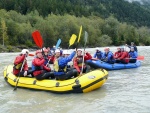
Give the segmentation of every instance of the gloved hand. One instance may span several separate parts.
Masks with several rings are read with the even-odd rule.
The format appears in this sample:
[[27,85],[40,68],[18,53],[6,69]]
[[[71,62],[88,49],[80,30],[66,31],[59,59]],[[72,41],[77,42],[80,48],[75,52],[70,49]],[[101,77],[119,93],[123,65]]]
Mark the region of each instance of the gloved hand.
[[24,74],[24,76],[27,76],[27,71],[25,71]]

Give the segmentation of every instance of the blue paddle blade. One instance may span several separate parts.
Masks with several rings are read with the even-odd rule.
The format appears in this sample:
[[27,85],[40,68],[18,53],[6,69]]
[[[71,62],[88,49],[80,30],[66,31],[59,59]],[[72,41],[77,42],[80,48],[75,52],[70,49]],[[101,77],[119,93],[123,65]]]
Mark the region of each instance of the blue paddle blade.
[[56,49],[60,46],[61,42],[61,40],[60,38],[57,42],[56,47]]

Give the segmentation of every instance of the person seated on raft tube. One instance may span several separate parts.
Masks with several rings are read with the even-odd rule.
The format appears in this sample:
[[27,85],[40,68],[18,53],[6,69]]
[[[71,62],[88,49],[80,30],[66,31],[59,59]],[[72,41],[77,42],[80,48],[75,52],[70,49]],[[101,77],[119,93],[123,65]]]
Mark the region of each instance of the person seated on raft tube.
[[135,42],[131,42],[131,46],[126,44],[126,46],[130,48],[131,50],[131,47],[134,47],[134,51],[138,52],[136,45],[133,43]]
[[82,51],[83,50],[79,49],[77,51],[77,58],[76,56],[73,60],[73,64],[74,68],[79,72],[77,73],[80,73],[82,69],[82,63],[85,63],[83,65],[83,72],[81,73],[86,73],[90,71],[90,66],[86,64],[85,65],[86,60],[88,60],[92,59],[92,56],[87,52],[85,52],[84,61],[85,62],[83,62],[83,58]]
[[107,63],[114,64],[115,61],[113,57],[113,53],[110,51],[109,47],[107,47],[103,50],[105,51],[101,60]]
[[117,52],[115,52],[114,57],[114,59],[116,59],[120,57],[121,55],[121,48],[119,46],[117,49]]
[[125,47],[121,47],[121,56],[116,59],[116,63],[121,63],[125,64],[129,63],[129,56],[128,52],[123,48]]
[[67,55],[63,56],[65,57],[61,56],[60,55],[60,50],[58,49],[56,49],[55,52],[54,67],[54,75],[56,78],[56,80],[66,80],[72,78],[72,77],[76,77],[78,74],[76,70],[71,70],[67,71],[67,66],[68,62],[70,62],[72,60],[76,53],[76,51],[73,51],[69,56]]
[[45,48],[43,48],[44,55],[44,59],[45,59],[44,65],[53,64],[54,56],[53,54],[53,56],[49,56],[48,54],[48,50]]
[[98,49],[100,48],[96,48],[96,52],[93,57],[93,58],[97,58],[97,59],[101,60],[101,59],[103,56],[103,52]]
[[[20,54],[20,55],[15,58],[13,69],[13,74],[17,76],[23,77],[24,76],[28,76],[26,75],[32,74],[32,70],[30,70],[29,71],[28,66],[26,58],[27,56],[28,58],[29,50],[25,49],[23,49]],[[21,70],[22,64],[23,66],[22,72]],[[23,61],[25,60],[25,62]],[[24,62],[24,65],[23,63]]]
[[41,50],[37,50],[35,54],[36,54],[36,57],[33,59],[32,64],[32,69],[34,77],[38,80],[48,79],[51,78],[49,77],[54,78],[54,76],[53,72],[49,72],[52,70],[50,68],[44,65],[45,59],[43,58],[42,51]]
[[136,57],[137,59],[138,55],[136,51],[134,51],[134,47],[131,47],[130,50],[129,55],[130,57],[129,62],[131,63],[135,63],[137,61]]

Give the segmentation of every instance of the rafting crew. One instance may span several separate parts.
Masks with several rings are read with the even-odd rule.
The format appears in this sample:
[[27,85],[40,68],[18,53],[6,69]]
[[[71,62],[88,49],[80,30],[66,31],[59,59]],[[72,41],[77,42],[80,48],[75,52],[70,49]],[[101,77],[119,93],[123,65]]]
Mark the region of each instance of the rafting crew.
[[62,56],[60,56],[60,50],[58,49],[56,49],[55,52],[54,67],[54,73],[56,80],[65,80],[69,79],[73,77],[76,77],[78,74],[76,70],[75,69],[69,70],[67,70],[67,66],[68,62],[70,62],[72,60],[76,53],[76,51],[73,51],[70,55],[66,54]]
[[54,78],[53,72],[51,72],[51,69],[45,65],[44,66],[45,60],[42,54],[42,50],[37,50],[35,54],[37,56],[33,59],[32,64],[32,69],[34,77],[38,80],[40,80]]
[[103,56],[101,60],[107,63],[114,64],[115,62],[113,53],[110,51],[109,47],[107,47],[104,49],[104,53]]
[[96,50],[96,52],[93,57],[94,58],[96,58],[100,60],[102,59],[104,53],[102,51],[101,52],[99,48],[94,49]]
[[[88,52],[85,52],[85,56],[84,56],[84,62],[83,62],[83,55],[82,55],[82,50],[80,49],[77,50],[77,57],[76,57],[73,59],[73,66],[74,66],[74,68],[78,71],[78,73],[80,73],[82,69],[82,65],[83,65],[83,72],[82,73],[86,73],[90,71],[90,66],[89,65],[85,64],[86,60],[89,60],[92,59],[92,56]],[[83,63],[83,64],[82,64]]]
[[129,62],[131,63],[135,63],[137,61],[136,57],[137,59],[138,55],[137,51],[134,50],[134,47],[131,47],[130,50],[129,55],[130,57]]
[[22,77],[25,76],[32,74],[32,70],[29,70],[27,62],[27,58],[26,60],[27,56],[28,58],[29,50],[25,49],[23,49],[19,55],[19,56],[16,57],[14,61],[13,72],[14,75]]

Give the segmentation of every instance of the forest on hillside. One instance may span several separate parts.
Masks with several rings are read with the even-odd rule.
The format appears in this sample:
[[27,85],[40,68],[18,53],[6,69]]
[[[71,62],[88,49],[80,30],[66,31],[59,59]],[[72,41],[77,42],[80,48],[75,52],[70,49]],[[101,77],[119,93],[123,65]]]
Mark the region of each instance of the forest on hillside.
[[[44,40],[44,46],[50,46],[55,45],[58,39],[61,38],[62,42],[61,46],[67,49],[69,40],[72,34],[76,34],[78,36],[79,31],[81,24],[83,27],[83,31],[87,31],[89,36],[87,45],[90,47],[100,46],[119,45],[132,42],[132,41],[136,43],[136,45],[150,45],[150,34],[149,23],[148,19],[150,15],[149,14],[149,9],[144,9],[142,5],[140,11],[134,11],[141,14],[136,14],[142,19],[135,17],[136,13],[134,13],[135,15],[130,16],[127,18],[128,13],[127,10],[131,4],[122,0],[82,0],[78,1],[70,0],[62,0],[58,3],[57,0],[41,0],[3,0],[3,2],[0,2],[0,40],[4,39],[5,45],[10,45],[14,46],[21,45],[25,45],[31,47],[35,45],[31,35],[34,30],[39,30]],[[83,43],[84,32],[82,32],[80,46],[82,46],[84,42]],[[123,1],[122,2],[122,5],[128,8],[124,10],[119,1]],[[146,18],[141,17],[144,13]],[[123,11],[122,12],[119,17],[119,11]],[[139,9],[138,5],[135,6]],[[134,10],[134,7],[130,9]],[[111,6],[110,9],[107,7]],[[144,21],[137,22],[141,20]],[[123,3],[127,3],[125,5]],[[0,44],[2,44],[1,40]],[[111,10],[112,12],[108,11]]]

